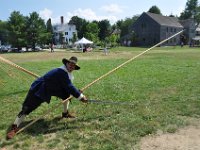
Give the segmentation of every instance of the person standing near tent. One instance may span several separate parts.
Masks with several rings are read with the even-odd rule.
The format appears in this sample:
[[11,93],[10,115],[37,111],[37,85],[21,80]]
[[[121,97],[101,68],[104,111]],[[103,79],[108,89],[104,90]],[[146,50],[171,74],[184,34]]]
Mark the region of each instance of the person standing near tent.
[[106,56],[108,54],[108,50],[106,42],[104,45],[104,49],[103,50]]
[[54,45],[55,44],[51,43],[49,45],[51,52],[54,52]]
[[[87,99],[72,83],[73,78],[72,72],[75,70],[79,70],[80,68],[77,63],[78,60],[77,57],[72,56],[69,60],[64,58],[62,62],[64,65],[58,68],[53,69],[41,77],[37,79],[33,82],[25,99],[22,106],[22,109],[18,114],[11,128],[7,134],[7,139],[12,139],[19,130],[19,127],[26,115],[30,114],[31,112],[37,108],[44,102],[50,103],[51,97],[52,96],[56,96],[64,100],[70,97],[70,94],[84,103],[87,103]],[[68,112],[69,101],[68,101],[64,103],[63,102],[64,108],[62,115],[62,118],[73,118],[75,117]]]

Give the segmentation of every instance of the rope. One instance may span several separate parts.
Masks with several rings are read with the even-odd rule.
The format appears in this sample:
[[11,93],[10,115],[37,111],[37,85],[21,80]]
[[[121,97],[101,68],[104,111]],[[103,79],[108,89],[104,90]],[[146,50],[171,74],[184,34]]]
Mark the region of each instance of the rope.
[[0,60],[18,69],[24,72],[25,72],[30,75],[34,77],[39,78],[39,75],[36,74],[31,72],[31,71],[26,70],[26,69],[21,67],[14,63],[0,56]]
[[[85,90],[103,78],[104,78],[120,68],[137,58],[142,55],[146,53],[152,49],[162,44],[172,38],[178,35],[184,31],[185,30],[183,30],[179,32],[162,41],[148,49],[137,55],[126,61],[117,67],[108,72],[95,80],[81,89],[81,91],[84,91]],[[37,118],[19,130],[16,134],[20,133],[21,132],[36,122],[40,119],[47,115],[48,114],[53,110],[55,110],[59,105],[60,107],[60,103],[57,105],[56,105],[50,109],[45,112],[45,114]],[[38,76],[23,68],[16,65],[15,67],[19,68],[19,69],[28,73],[36,77],[38,77]],[[61,102],[62,103],[66,102],[72,98],[73,98],[71,95],[70,97]],[[9,64],[13,64],[15,63],[9,62]],[[7,62],[6,60],[5,62]]]

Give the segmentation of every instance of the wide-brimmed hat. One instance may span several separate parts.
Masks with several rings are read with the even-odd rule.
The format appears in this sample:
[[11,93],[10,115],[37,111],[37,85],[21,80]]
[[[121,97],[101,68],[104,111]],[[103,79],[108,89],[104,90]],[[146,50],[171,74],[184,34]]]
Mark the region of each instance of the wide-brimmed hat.
[[79,70],[80,68],[81,67],[77,64],[78,60],[77,57],[73,56],[69,59],[63,58],[62,61],[63,64],[65,65],[70,62],[71,63],[75,64],[75,70]]

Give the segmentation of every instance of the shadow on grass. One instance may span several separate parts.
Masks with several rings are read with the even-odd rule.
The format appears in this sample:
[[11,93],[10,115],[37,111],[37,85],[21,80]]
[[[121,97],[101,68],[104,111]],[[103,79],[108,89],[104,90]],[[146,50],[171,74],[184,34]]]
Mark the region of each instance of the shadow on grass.
[[[103,118],[107,117],[111,117],[111,115],[104,116],[100,115],[102,116],[96,116],[87,118],[83,118],[69,119],[64,119],[60,117],[55,117],[54,119],[50,120],[41,119],[36,122],[21,132],[23,132],[32,136],[37,136],[41,134],[43,135],[48,134],[55,133],[59,131],[70,130],[78,129],[82,127],[83,126],[77,126],[81,123],[87,123],[96,120],[104,120]],[[31,121],[26,121],[21,124],[21,128],[25,127],[27,125],[33,121],[34,120],[29,120]]]
[[[13,145],[14,144],[18,142],[26,140],[29,136],[36,137],[40,136],[41,135],[46,135],[55,133],[59,131],[63,131],[63,132],[67,130],[76,130],[82,128],[87,128],[85,125],[91,122],[98,120],[99,121],[105,121],[109,119],[114,116],[112,114],[108,114],[106,115],[102,115],[87,117],[89,116],[85,117],[83,114],[83,117],[78,118],[74,119],[64,119],[60,117],[56,117],[51,120],[43,119],[41,119],[37,121],[33,124],[25,129],[14,138],[11,140],[7,140],[6,141],[6,136],[4,141],[3,138],[1,138],[3,141],[0,143],[0,147],[3,146]],[[21,129],[33,121],[35,120],[30,120],[28,121],[24,121],[20,126]],[[7,130],[6,134],[11,128],[11,125]],[[23,133],[23,134],[21,137],[20,134]],[[82,125],[83,123],[84,125]]]

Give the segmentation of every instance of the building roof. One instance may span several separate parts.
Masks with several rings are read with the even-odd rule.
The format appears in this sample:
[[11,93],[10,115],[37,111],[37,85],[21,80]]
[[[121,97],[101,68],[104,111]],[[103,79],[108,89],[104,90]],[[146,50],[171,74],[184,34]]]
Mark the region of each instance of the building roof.
[[183,29],[183,27],[179,22],[177,18],[173,17],[163,16],[161,15],[148,12],[146,12],[144,13],[150,17],[159,24],[165,26],[178,27],[182,27]]
[[58,32],[62,32],[68,30],[69,26],[70,27],[72,28],[73,26],[75,30],[75,25],[74,24],[70,24],[66,23],[67,24],[57,24],[53,26],[54,31]]

